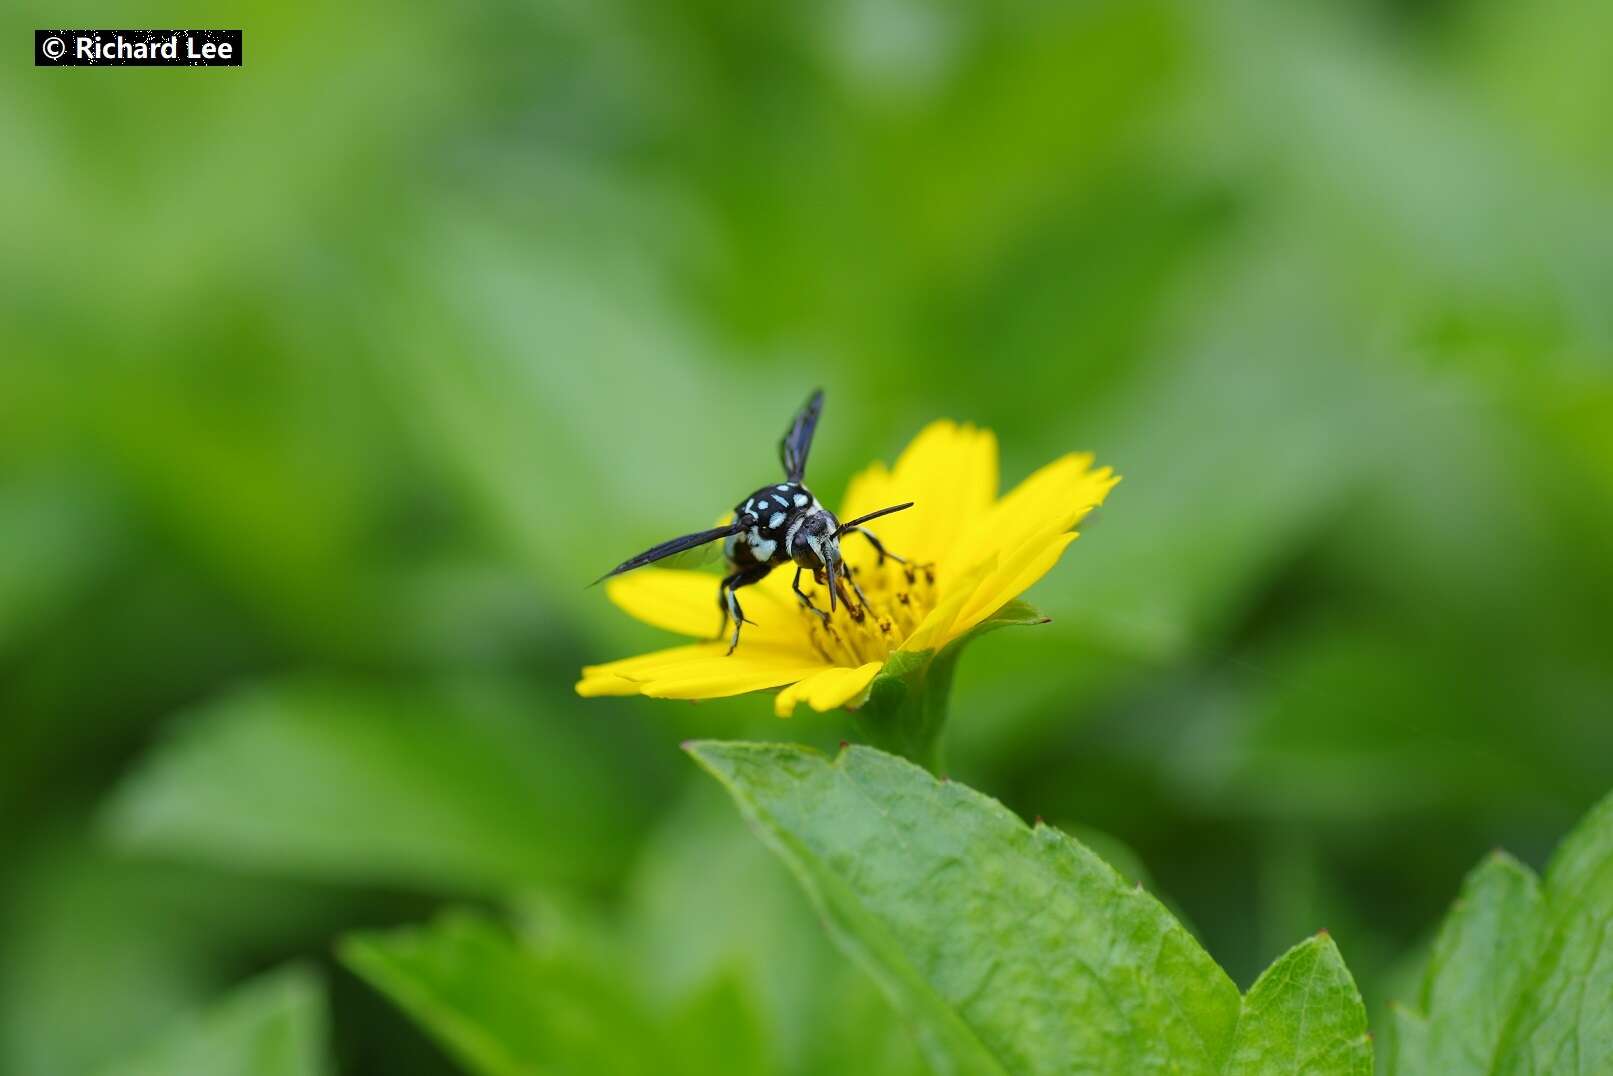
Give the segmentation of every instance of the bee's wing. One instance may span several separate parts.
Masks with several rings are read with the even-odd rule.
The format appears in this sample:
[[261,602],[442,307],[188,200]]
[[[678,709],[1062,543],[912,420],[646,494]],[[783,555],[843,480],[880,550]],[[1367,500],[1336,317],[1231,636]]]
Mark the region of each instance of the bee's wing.
[[723,560],[724,554],[722,542],[714,542],[698,546],[672,554],[656,562],[657,568],[683,570],[699,570]]
[[803,480],[809,451],[823,403],[823,393],[821,389],[814,392],[796,415],[780,444],[780,458],[788,481],[798,483]]
[[659,544],[640,554],[625,561],[599,578],[595,583],[701,545],[727,537],[744,529],[739,521],[708,530],[682,536]]

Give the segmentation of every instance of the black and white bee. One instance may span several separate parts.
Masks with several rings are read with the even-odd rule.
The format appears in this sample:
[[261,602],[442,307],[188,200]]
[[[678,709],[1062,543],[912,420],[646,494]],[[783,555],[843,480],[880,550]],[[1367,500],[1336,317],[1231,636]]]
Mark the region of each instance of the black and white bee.
[[801,572],[810,570],[816,582],[827,587],[831,611],[837,608],[837,596],[855,619],[862,620],[868,603],[856,581],[845,570],[838,540],[853,531],[865,537],[878,553],[881,564],[888,557],[904,565],[908,561],[886,550],[875,535],[862,525],[871,520],[912,507],[913,501],[884,508],[841,524],[803,484],[806,462],[823,403],[823,391],[815,391],[794,419],[778,447],[786,481],[757,490],[735,507],[731,524],[671,539],[621,563],[597,582],[721,538],[729,572],[719,583],[718,600],[722,620],[717,635],[721,639],[731,618],[734,630],[728,654],[737,647],[745,617],[736,592],[763,579],[776,567],[792,562],[796,565],[793,589],[805,608],[827,623],[830,614],[818,608],[801,588]]

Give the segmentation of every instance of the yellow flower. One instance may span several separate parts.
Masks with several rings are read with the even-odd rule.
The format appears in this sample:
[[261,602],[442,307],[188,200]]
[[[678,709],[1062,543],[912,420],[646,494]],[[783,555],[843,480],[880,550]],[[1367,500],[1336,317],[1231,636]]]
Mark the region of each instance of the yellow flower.
[[[700,572],[647,568],[610,579],[606,593],[617,606],[646,623],[705,641],[585,668],[575,690],[585,697],[641,694],[658,698],[703,699],[778,688],[775,713],[787,718],[802,701],[819,711],[862,704],[877,674],[890,662],[935,653],[981,626],[1046,573],[1077,534],[1072,529],[1120,479],[1107,467],[1093,469],[1091,455],[1069,454],[1043,467],[999,499],[997,442],[991,431],[940,420],[923,429],[890,469],[877,462],[854,478],[838,517],[845,519],[910,499],[916,506],[871,525],[887,549],[907,559],[909,566],[879,558],[872,546],[854,533],[841,540],[842,555],[869,602],[870,612],[859,621],[843,603],[825,626],[791,592],[792,567],[785,566],[740,593],[748,622],[737,650],[716,639],[720,617],[715,576]],[[828,609],[826,593],[806,587],[819,607]]]

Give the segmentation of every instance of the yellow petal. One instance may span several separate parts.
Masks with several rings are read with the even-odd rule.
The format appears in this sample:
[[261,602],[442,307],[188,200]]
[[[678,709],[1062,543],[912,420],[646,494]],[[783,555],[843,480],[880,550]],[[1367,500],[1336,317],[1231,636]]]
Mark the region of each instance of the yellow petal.
[[603,664],[583,667],[584,675],[611,675],[640,680],[694,664],[725,664],[730,667],[761,668],[797,667],[804,661],[823,663],[804,642],[800,647],[765,646],[747,639],[733,654],[727,654],[727,643],[713,642],[685,645],[634,656]]
[[602,664],[582,667],[582,677],[575,686],[577,693],[585,698],[607,695],[633,695],[642,693],[642,689],[657,667],[678,663],[709,654],[716,645],[707,643],[666,649]]
[[714,698],[788,684],[829,667],[822,657],[796,649],[744,644],[730,656],[724,643],[704,643],[667,649],[583,669],[583,677],[575,688],[583,696],[635,694],[674,698]]
[[722,651],[717,643],[701,643],[670,648],[595,665],[583,666],[583,676],[617,676],[627,679],[640,679],[658,667],[682,662]]
[[575,683],[574,689],[579,696],[587,698],[609,696],[628,696],[641,694],[642,685],[638,682],[607,674],[585,675]]
[[[840,515],[843,520],[908,500],[916,503],[912,509],[882,519],[869,526],[893,553],[923,562],[939,561],[947,553],[968,521],[987,511],[996,496],[998,463],[996,438],[991,431],[942,419],[927,426],[913,439],[889,471],[877,464],[858,475],[851,484]],[[866,544],[853,536],[843,541],[849,562],[858,563],[870,557]]]
[[820,671],[826,667],[821,659],[815,663],[804,663],[793,668],[765,668],[745,669],[709,668],[680,670],[674,675],[663,675],[644,685],[642,693],[650,697],[674,699],[700,699],[724,697],[783,686]]
[[883,462],[876,461],[852,477],[842,502],[840,516],[848,520],[856,516],[891,504],[900,503],[906,498],[895,497],[891,485],[891,472]]
[[1064,549],[1079,536],[1076,532],[1064,532],[1044,541],[1029,543],[983,580],[948,630],[946,642],[961,636],[1028,589],[1056,564]]
[[951,627],[980,584],[996,567],[994,556],[970,569],[957,580],[951,593],[931,610],[898,649],[910,652],[919,652],[939,649],[951,635]]
[[815,711],[822,712],[839,707],[854,699],[864,691],[883,666],[881,662],[872,662],[856,668],[838,666],[825,669],[784,689],[775,699],[775,713],[782,718],[791,716],[798,702],[806,701]]
[[962,569],[993,553],[1003,557],[1034,539],[1070,530],[1093,508],[1100,505],[1119,479],[1108,467],[1093,469],[1091,454],[1069,454],[1050,463],[1034,472],[983,514],[971,520],[952,555],[952,563]]
[[610,579],[606,584],[607,597],[629,615],[648,624],[684,635],[711,638],[715,636],[720,620],[720,612],[716,602],[717,580],[708,573],[681,570],[645,568]]
[[[685,635],[709,639],[714,637],[723,619],[717,601],[719,577],[707,573],[684,570],[645,568],[610,579],[605,586],[608,599],[633,617],[654,626]],[[747,620],[755,622],[744,627],[741,649],[751,642],[785,644],[799,635],[799,616],[792,601],[782,604],[777,586],[765,586],[774,580],[770,577],[762,583],[736,592]],[[786,593],[789,580],[780,578]]]

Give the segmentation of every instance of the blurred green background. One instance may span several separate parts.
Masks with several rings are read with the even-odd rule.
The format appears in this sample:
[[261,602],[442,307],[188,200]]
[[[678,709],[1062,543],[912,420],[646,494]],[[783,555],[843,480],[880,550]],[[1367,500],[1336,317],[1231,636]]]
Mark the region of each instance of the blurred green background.
[[[813,485],[835,500],[849,475],[941,415],[994,427],[1009,483],[1063,450],[1092,449],[1127,477],[1063,564],[1029,595],[1055,623],[979,641],[961,663],[949,752],[955,776],[1085,838],[1175,906],[1241,985],[1300,936],[1330,927],[1379,1022],[1470,864],[1499,844],[1534,865],[1613,780],[1613,6],[1588,0],[966,3],[848,0],[802,6],[591,2],[169,8],[158,24],[244,27],[241,70],[34,70],[21,43],[70,13],[27,0],[6,9],[0,102],[0,1072],[46,1076],[164,1070],[160,1044],[237,985],[284,994],[345,1072],[446,1073],[451,1061],[332,956],[343,931],[413,923],[466,903],[512,922],[624,1006],[615,1035],[720,1028],[752,1072],[918,1072],[917,1058],[869,985],[828,946],[803,897],[675,745],[690,735],[837,742],[851,726],[840,716],[775,721],[761,698],[691,704],[573,697],[577,667],[665,642],[582,585],[630,552],[708,520],[773,473],[775,440],[809,388],[828,389]],[[77,25],[145,25],[150,8],[99,3],[70,9]]]

